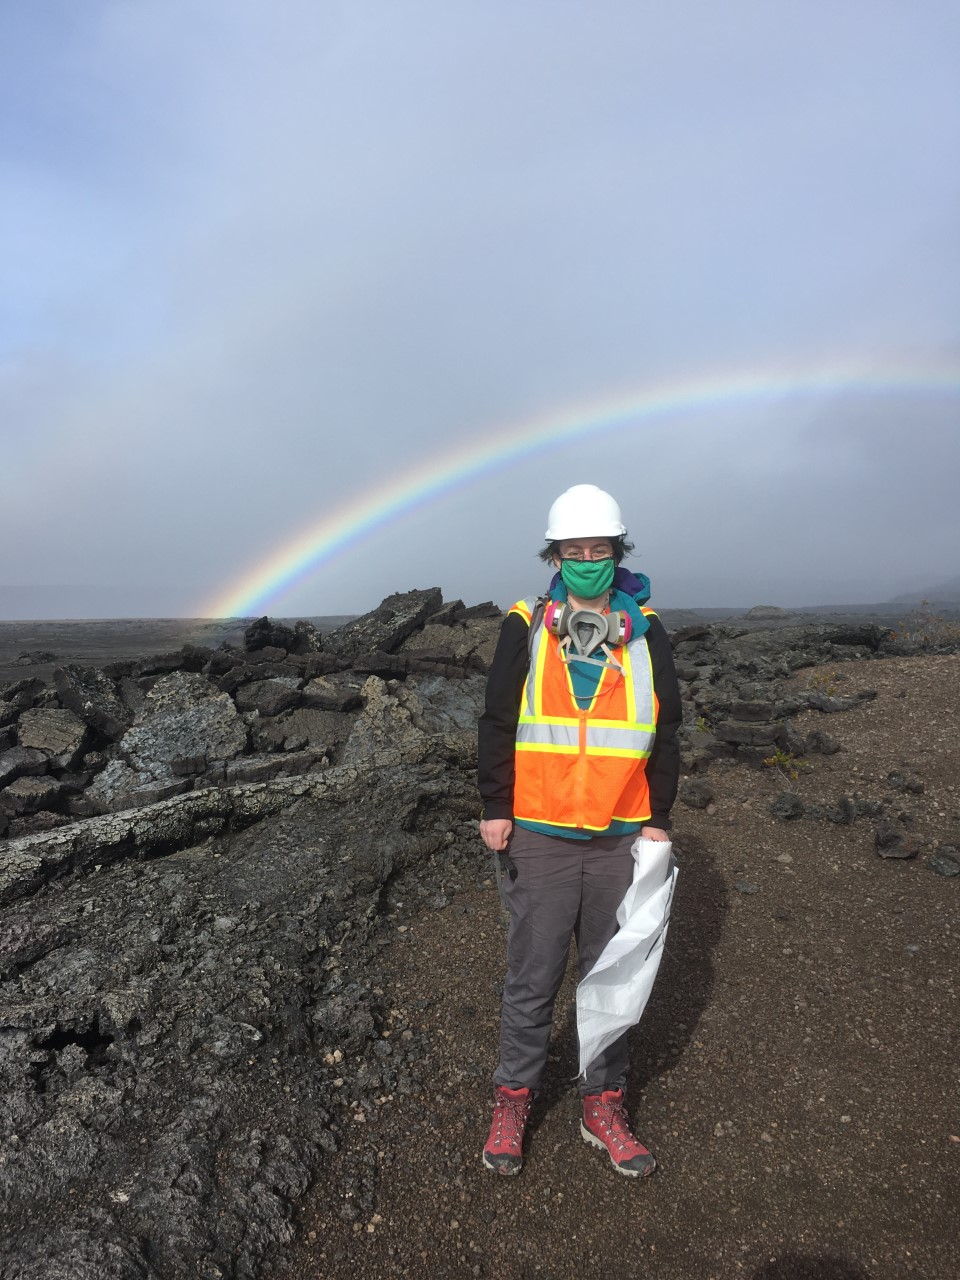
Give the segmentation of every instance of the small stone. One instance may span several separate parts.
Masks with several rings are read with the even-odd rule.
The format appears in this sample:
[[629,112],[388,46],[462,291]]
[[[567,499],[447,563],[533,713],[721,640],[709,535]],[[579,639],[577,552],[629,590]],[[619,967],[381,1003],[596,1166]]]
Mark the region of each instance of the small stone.
[[782,820],[794,820],[803,816],[805,809],[804,801],[796,793],[789,791],[781,791],[770,804],[770,811],[773,817]]
[[785,865],[791,864],[794,860],[791,854],[785,852],[776,856],[775,861]]
[[927,864],[936,874],[946,877],[953,877],[960,876],[960,851],[953,847],[944,845],[928,857]]
[[850,798],[846,796],[841,796],[835,806],[824,811],[824,816],[827,820],[840,825],[851,825],[855,822],[858,812],[856,803]]
[[681,801],[692,808],[707,809],[715,799],[715,792],[713,787],[706,779],[695,777],[684,779],[680,786],[678,794]]
[[898,771],[892,771],[887,774],[887,781],[893,789],[917,795],[923,794],[925,789],[923,781],[914,775]]
[[917,837],[908,837],[892,822],[887,821],[880,824],[875,834],[874,843],[876,853],[883,858],[907,859],[916,857],[919,851],[920,843]]
[[758,892],[758,885],[741,880],[734,881],[734,888],[740,893],[744,895],[752,895]]

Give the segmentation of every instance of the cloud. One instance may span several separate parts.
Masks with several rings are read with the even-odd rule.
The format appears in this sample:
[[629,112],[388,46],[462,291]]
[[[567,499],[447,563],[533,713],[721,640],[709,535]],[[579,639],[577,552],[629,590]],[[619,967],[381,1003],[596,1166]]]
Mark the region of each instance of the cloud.
[[[495,5],[289,3],[268,13],[257,3],[109,3],[13,8],[0,17],[0,110],[17,123],[0,157],[9,199],[0,210],[0,256],[8,321],[0,327],[0,430],[7,500],[0,518],[0,582],[124,582],[144,576],[192,601],[221,587],[324,511],[491,429],[668,379],[857,357],[873,367],[957,349],[956,175],[943,160],[960,142],[953,77],[960,25],[953,6],[817,12],[802,4],[681,5],[651,13],[627,3]],[[941,421],[949,406],[910,403],[913,454],[904,461],[886,427],[898,405],[824,407],[833,468],[817,479],[799,422],[714,415],[560,449],[463,491],[451,507],[410,519],[328,568],[297,600],[329,599],[331,613],[359,607],[411,563],[458,594],[510,595],[522,577],[510,558],[553,495],[588,470],[656,509],[646,544],[672,581],[812,589],[825,580],[881,582],[889,556],[876,551],[889,495],[881,457],[924,517],[897,545],[898,573],[917,572],[957,530],[931,501],[924,450],[941,470],[954,462]],[[768,526],[786,513],[803,555],[787,554]],[[837,540],[858,550],[841,576]]]

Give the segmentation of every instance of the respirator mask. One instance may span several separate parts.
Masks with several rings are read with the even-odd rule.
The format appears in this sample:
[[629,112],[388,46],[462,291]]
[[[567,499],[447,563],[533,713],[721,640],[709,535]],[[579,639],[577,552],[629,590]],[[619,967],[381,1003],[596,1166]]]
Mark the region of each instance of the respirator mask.
[[[624,612],[613,612],[606,614],[590,609],[572,609],[567,602],[550,601],[544,612],[544,626],[560,641],[560,655],[563,662],[580,661],[611,668],[623,673],[623,668],[608,646],[620,646],[629,642],[632,630],[629,616]],[[603,650],[605,660],[588,656],[599,647]]]

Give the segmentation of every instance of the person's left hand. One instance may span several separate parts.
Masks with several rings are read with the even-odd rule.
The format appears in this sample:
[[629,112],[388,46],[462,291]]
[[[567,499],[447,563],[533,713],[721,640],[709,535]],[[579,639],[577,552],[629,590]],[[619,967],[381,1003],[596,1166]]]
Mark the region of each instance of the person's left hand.
[[668,832],[662,829],[648,826],[641,829],[641,838],[647,839],[660,842],[669,842],[671,838]]

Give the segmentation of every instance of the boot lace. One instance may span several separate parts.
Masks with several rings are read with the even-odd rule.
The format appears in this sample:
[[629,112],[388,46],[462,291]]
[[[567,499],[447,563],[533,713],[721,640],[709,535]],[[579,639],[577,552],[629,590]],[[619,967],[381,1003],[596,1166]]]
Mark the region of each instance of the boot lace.
[[497,1098],[494,1119],[496,1145],[520,1146],[531,1104],[529,1100],[508,1097],[501,1094]]
[[607,1102],[597,1101],[597,1114],[599,1122],[607,1129],[610,1139],[627,1158],[644,1153],[644,1149],[633,1136],[622,1098]]

